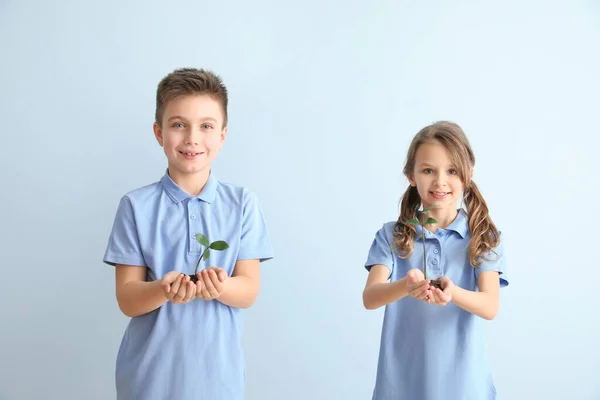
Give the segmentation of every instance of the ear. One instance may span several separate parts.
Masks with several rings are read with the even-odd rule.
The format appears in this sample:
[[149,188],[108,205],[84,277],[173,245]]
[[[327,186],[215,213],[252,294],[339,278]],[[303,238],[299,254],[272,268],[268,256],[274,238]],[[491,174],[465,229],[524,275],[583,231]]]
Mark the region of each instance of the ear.
[[228,126],[224,127],[221,133],[220,137],[220,141],[221,147],[226,139],[228,131]]
[[156,121],[153,126],[154,134],[158,142],[161,147],[163,146],[163,140],[164,142],[162,131],[160,127]]
[[467,175],[465,178],[467,188],[469,186],[470,186],[473,176],[474,168],[472,167],[470,167],[468,173],[467,171]]
[[411,186],[416,187],[416,182],[413,175],[411,174],[410,173],[407,177],[409,182]]

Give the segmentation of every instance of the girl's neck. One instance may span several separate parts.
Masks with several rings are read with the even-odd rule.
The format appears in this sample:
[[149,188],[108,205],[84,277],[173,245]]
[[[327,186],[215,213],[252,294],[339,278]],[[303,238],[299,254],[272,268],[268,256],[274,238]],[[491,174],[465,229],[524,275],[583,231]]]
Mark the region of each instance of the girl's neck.
[[[439,228],[444,229],[452,223],[456,218],[458,214],[458,209],[455,207],[451,207],[447,208],[433,208],[428,211],[427,217],[431,217],[435,219],[438,223],[426,225],[426,229],[427,229],[433,233],[435,233],[436,229]],[[428,207],[424,207],[425,210]]]

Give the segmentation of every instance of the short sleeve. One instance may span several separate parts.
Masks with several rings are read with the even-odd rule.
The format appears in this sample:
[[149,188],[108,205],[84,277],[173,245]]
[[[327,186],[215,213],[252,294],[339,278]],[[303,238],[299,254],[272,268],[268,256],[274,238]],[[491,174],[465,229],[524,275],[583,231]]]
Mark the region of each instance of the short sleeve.
[[486,257],[491,261],[482,260],[484,261],[478,267],[474,268],[477,280],[482,272],[489,271],[495,271],[499,272],[500,276],[500,287],[508,286],[509,282],[508,277],[506,273],[506,263],[504,245],[504,237],[500,231],[500,241],[498,247]]
[[122,264],[140,266],[146,266],[146,264],[141,249],[132,205],[129,197],[125,196],[120,201],[109,238],[103,261],[107,264],[114,266],[117,264]]
[[256,196],[253,192],[247,192],[243,208],[241,233],[239,254],[238,255],[238,260],[253,259],[258,259],[262,262],[273,258],[273,252],[267,227],[259,202]]
[[394,265],[394,257],[390,241],[391,237],[391,224],[384,224],[376,233],[370,247],[365,265],[365,267],[369,272],[373,265],[379,264],[387,266],[390,270],[390,276],[393,271]]

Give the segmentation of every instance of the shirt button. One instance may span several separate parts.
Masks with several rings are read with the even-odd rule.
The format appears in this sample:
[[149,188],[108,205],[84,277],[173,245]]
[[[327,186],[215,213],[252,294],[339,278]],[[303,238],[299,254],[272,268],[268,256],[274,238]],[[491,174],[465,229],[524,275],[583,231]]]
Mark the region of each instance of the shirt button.
[[432,264],[435,265],[437,264],[437,260],[433,259],[435,260],[432,260]]
[[436,254],[439,252],[437,251],[439,250],[435,249],[432,251]]
[[196,219],[196,215],[193,214],[189,217],[193,220],[195,220]]

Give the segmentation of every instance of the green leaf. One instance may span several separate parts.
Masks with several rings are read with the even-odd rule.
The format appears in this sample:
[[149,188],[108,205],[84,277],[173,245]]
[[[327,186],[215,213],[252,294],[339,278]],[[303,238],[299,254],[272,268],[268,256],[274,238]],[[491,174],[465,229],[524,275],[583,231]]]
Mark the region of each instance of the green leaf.
[[217,250],[221,251],[226,249],[230,247],[229,246],[227,242],[220,240],[218,241],[216,241],[210,244],[210,249]]
[[420,222],[417,218],[413,218],[408,220],[407,219],[406,224],[416,224],[416,225],[420,224]]
[[210,251],[208,247],[203,253],[202,257],[202,261],[203,259],[204,261],[208,259],[209,257],[209,255]]
[[196,240],[201,244],[207,247],[209,246],[209,242],[206,236],[201,233],[197,233],[195,236]]
[[425,223],[426,224],[433,224],[437,223],[437,220],[433,218],[431,218],[431,217],[427,219]]

